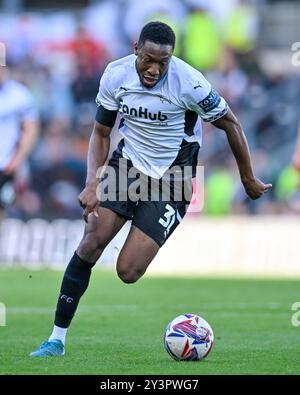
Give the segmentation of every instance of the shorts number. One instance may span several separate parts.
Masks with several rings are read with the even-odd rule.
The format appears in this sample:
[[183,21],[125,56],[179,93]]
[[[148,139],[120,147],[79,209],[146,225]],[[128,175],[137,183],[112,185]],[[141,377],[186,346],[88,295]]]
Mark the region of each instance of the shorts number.
[[165,208],[166,208],[167,211],[164,213],[163,217],[165,217],[165,219],[160,217],[158,222],[165,228],[166,228],[164,232],[165,236],[166,237],[175,221],[175,211],[172,206],[171,207],[168,203]]

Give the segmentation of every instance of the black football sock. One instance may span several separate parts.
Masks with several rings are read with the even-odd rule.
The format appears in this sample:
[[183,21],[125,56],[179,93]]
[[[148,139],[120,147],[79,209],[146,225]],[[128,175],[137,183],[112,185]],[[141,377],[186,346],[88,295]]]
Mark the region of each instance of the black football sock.
[[96,264],[84,261],[75,252],[68,265],[64,274],[55,315],[55,325],[64,328],[68,328],[74,315],[81,297],[84,293],[88,286],[92,268]]

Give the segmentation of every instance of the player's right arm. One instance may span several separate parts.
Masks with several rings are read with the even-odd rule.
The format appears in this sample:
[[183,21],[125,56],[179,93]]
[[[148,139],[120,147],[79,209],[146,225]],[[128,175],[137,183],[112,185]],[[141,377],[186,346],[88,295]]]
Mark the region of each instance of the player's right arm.
[[88,215],[95,211],[98,202],[96,194],[97,187],[99,182],[96,176],[98,169],[104,165],[108,156],[110,145],[110,134],[113,127],[106,126],[96,121],[95,120],[93,131],[90,138],[87,157],[87,174],[85,187],[79,196],[79,202],[81,206],[84,210],[83,215],[85,222],[88,222]]
[[96,102],[98,106],[93,131],[90,138],[87,157],[87,171],[86,184],[84,189],[79,196],[79,204],[84,208],[83,217],[86,223],[88,220],[88,215],[94,212],[97,216],[96,209],[98,202],[96,192],[99,182],[97,178],[97,173],[98,169],[104,166],[108,156],[110,145],[110,137],[111,131],[115,123],[118,111],[119,105],[114,96],[114,87],[115,79],[113,76],[109,64],[100,80],[99,90],[96,98]]

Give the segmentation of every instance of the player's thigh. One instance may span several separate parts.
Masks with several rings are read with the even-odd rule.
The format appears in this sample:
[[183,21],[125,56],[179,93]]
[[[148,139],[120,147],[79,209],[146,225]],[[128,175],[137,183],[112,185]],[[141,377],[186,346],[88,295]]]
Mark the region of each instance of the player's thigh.
[[154,240],[140,229],[134,225],[132,225],[129,233],[118,258],[117,265],[117,273],[122,280],[127,283],[134,283],[144,274],[147,268],[159,251],[160,247]]
[[88,222],[85,226],[84,234],[82,239],[78,248],[79,255],[86,255],[86,251],[92,251],[98,249],[103,250],[106,246],[115,236],[123,226],[127,220],[125,218],[109,209],[103,207],[99,207],[97,213],[98,211],[98,218],[94,214],[90,214],[88,218]]

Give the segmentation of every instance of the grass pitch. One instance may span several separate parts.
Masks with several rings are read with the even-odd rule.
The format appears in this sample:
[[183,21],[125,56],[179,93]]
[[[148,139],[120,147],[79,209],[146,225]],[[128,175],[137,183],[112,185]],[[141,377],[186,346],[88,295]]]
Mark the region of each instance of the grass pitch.
[[[53,358],[29,358],[28,354],[48,338],[51,331],[57,296],[62,276],[61,272],[16,270],[0,270],[0,301],[7,306],[6,326],[0,327],[0,374],[69,374],[126,375],[141,374],[145,375],[260,374],[300,374],[300,350],[299,345],[300,327],[293,326],[291,320],[293,313],[291,307],[294,302],[299,301],[299,281],[159,278],[143,278],[138,283],[130,285],[123,284],[114,273],[95,269],[89,287],[82,300],[67,337],[66,356]],[[167,323],[177,316],[185,313],[194,313],[202,316],[212,325],[215,336],[215,344],[207,359],[200,362],[177,362],[171,359],[163,347],[163,334]]]

